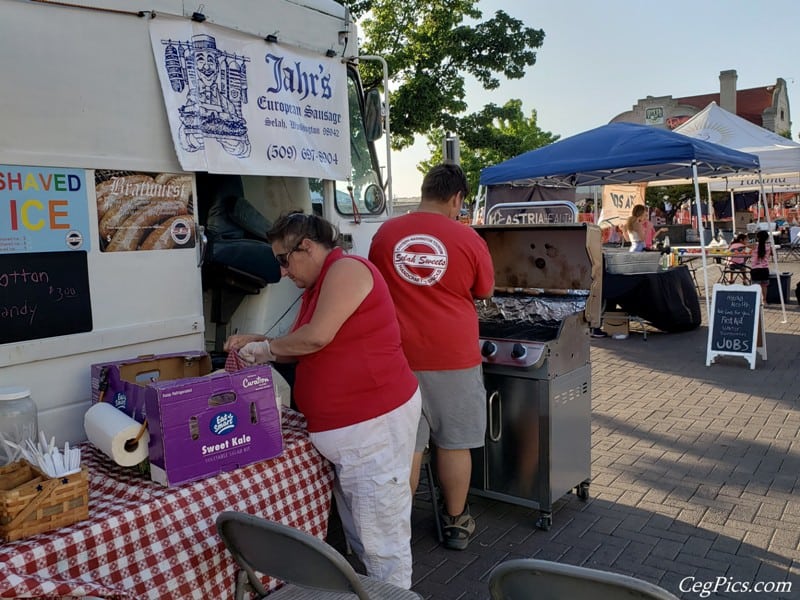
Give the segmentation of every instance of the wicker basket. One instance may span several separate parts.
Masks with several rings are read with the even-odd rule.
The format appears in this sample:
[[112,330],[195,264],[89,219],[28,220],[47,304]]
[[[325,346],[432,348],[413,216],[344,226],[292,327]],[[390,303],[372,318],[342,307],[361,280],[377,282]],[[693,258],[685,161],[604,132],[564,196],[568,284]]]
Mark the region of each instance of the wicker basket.
[[86,466],[78,473],[59,478],[51,478],[37,468],[25,461],[19,461],[0,468],[0,540],[13,541],[54,529],[66,526],[88,518],[88,472]]

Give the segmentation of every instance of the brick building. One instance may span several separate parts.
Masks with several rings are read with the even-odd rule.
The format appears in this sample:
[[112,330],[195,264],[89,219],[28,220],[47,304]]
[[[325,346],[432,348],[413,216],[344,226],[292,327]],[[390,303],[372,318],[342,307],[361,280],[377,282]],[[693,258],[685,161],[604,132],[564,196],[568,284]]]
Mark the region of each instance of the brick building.
[[674,98],[670,95],[657,97],[651,96],[639,100],[633,108],[614,117],[610,122],[632,122],[670,129],[674,129],[700,111],[713,101],[722,108],[766,129],[782,135],[791,131],[791,122],[787,87],[784,79],[779,78],[771,85],[741,90],[737,90],[737,73],[734,69],[719,72],[720,87],[719,92],[679,98]]

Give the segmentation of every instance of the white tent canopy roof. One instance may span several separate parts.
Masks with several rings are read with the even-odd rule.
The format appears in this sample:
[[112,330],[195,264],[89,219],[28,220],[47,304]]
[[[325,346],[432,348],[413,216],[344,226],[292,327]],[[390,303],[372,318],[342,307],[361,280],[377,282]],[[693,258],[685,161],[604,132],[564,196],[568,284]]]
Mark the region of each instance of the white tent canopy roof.
[[[780,186],[783,191],[797,183],[800,176],[800,144],[754,124],[718,106],[715,102],[711,102],[708,106],[673,131],[693,138],[711,142],[758,156],[765,186]],[[759,189],[759,176],[750,174],[745,176],[733,176],[709,182],[711,190],[742,189]]]

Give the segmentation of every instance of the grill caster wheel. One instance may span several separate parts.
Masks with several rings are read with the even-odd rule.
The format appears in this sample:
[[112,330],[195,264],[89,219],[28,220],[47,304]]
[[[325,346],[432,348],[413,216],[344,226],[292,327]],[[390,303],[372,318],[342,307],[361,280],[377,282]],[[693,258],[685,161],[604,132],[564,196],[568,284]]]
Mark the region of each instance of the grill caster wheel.
[[578,498],[584,502],[588,500],[589,496],[589,482],[583,482],[576,487],[576,493]]
[[535,524],[537,528],[544,531],[548,531],[552,525],[552,515],[549,513],[541,513]]

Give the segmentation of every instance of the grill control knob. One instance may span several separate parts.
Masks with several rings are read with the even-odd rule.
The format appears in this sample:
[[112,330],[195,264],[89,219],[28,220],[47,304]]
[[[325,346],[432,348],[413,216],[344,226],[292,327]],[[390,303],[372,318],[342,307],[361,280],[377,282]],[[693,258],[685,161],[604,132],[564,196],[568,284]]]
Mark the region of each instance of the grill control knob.
[[485,341],[481,348],[481,353],[483,357],[489,358],[493,357],[498,352],[498,345],[491,341]]
[[527,347],[519,343],[515,343],[512,348],[511,353],[511,357],[516,360],[523,360],[527,355],[528,351]]

